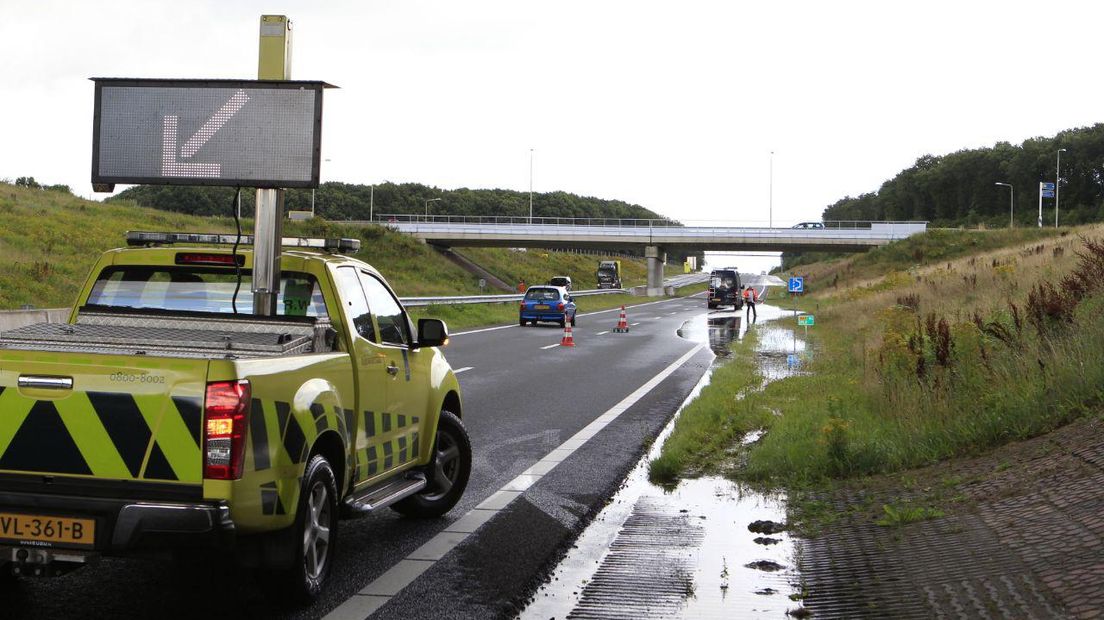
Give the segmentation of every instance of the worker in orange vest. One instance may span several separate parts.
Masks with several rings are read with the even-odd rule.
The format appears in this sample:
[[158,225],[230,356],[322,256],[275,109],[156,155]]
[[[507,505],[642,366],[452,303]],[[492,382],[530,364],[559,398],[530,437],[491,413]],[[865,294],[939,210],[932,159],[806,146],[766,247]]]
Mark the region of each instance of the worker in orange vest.
[[743,296],[746,309],[746,316],[749,323],[754,323],[757,319],[757,313],[756,309],[757,295],[755,289],[748,285],[743,292]]

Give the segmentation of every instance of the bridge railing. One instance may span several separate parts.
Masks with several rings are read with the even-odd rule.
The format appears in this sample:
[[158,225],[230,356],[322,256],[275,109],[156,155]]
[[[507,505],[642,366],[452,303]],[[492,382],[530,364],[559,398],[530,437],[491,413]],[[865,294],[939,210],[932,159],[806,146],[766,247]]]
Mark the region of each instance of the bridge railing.
[[[376,214],[373,220],[348,222],[354,224],[365,224],[369,223],[386,224],[424,223],[437,224],[475,224],[541,226],[590,226],[597,227],[650,228],[705,227],[714,228],[752,227],[757,228],[816,230],[821,227],[811,227],[805,222],[794,225],[770,226],[764,221],[687,220],[683,221],[668,219],[543,217],[507,216],[395,214]],[[823,229],[842,230],[859,230],[885,226],[916,225],[926,226],[927,222],[913,221],[882,221],[834,220],[815,223],[822,225]]]

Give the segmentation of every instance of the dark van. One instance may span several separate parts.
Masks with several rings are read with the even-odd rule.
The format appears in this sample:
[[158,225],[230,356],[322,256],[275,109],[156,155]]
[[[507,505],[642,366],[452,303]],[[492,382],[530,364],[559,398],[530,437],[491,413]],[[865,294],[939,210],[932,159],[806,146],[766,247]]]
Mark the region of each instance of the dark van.
[[743,300],[741,294],[741,285],[739,272],[734,268],[711,270],[707,300],[707,308],[712,309],[722,306],[730,305],[739,311],[743,306]]

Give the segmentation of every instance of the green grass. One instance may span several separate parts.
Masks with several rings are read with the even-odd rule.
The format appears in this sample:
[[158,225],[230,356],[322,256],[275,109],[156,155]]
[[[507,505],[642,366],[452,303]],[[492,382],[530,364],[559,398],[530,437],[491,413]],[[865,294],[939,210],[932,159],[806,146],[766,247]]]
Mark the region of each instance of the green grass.
[[[958,456],[978,454],[1005,443],[1041,435],[1099,408],[1104,399],[1104,286],[1104,245],[1092,253],[1080,238],[1092,239],[1102,231],[1088,227],[1057,243],[1036,244],[1032,232],[1016,231],[993,235],[996,251],[944,267],[947,257],[960,249],[926,252],[923,267],[868,282],[863,274],[849,274],[837,291],[799,300],[804,309],[817,312],[817,326],[809,331],[810,373],[774,381],[749,398],[737,399],[750,386],[748,371],[718,372],[687,413],[701,407],[700,424],[675,429],[652,471],[662,480],[737,461],[733,476],[758,485],[796,489],[822,487],[834,480],[907,470]],[[1072,305],[1067,293],[1075,288],[1059,282],[1070,272],[1083,273],[1094,288]],[[728,430],[766,426],[765,436],[748,448],[737,445],[738,434]],[[1029,301],[1033,285],[1052,282],[1061,292],[1054,301]],[[917,294],[924,312],[894,302]],[[906,253],[896,251],[881,267],[898,266]],[[964,292],[979,274],[977,294]],[[1089,259],[1071,258],[1075,251],[1087,252]],[[1073,307],[1069,314],[1058,313],[1063,306]]]
[[884,516],[874,522],[883,527],[897,527],[912,523],[944,517],[944,512],[940,509],[924,506],[894,505],[884,504],[883,508]]
[[743,396],[757,389],[762,380],[758,372],[754,354],[756,342],[754,332],[748,332],[742,340],[732,345],[733,355],[728,362],[714,371],[709,385],[705,386],[697,397],[683,409],[676,420],[672,433],[664,444],[660,456],[649,463],[649,478],[654,482],[664,484],[673,483],[681,474],[716,473],[727,464],[725,456],[730,446],[748,433],[768,425],[770,414]]

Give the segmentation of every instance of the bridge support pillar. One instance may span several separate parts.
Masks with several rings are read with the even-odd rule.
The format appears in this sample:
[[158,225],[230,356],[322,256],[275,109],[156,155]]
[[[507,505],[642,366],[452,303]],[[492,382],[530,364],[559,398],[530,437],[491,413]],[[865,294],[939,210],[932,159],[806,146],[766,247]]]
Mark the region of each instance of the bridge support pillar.
[[647,264],[647,285],[646,296],[664,296],[663,279],[663,267],[665,260],[665,255],[659,246],[650,245],[645,247],[645,256]]

